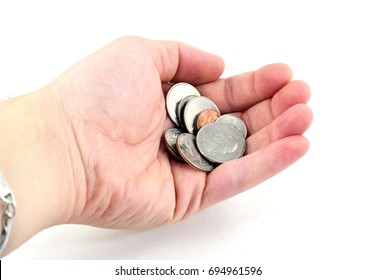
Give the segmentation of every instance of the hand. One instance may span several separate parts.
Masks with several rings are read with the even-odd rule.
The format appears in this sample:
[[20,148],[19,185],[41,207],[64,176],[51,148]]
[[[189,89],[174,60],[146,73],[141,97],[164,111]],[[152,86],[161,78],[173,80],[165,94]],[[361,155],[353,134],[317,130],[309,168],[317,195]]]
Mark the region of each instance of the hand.
[[[65,152],[62,161],[55,168],[64,173],[64,185],[55,185],[66,200],[60,207],[64,207],[64,217],[56,215],[55,223],[79,223],[112,228],[139,228],[159,226],[180,220],[204,208],[251,188],[281,171],[304,155],[308,148],[308,141],[302,135],[312,122],[312,113],[306,104],[310,95],[309,87],[302,81],[291,81],[292,72],[286,65],[276,64],[263,67],[257,71],[242,74],[225,79],[219,79],[224,67],[222,59],[181,43],[156,41],[132,37],[126,37],[117,40],[77,64],[45,88],[38,98],[47,98],[54,111],[48,122],[62,141],[58,141]],[[223,114],[235,112],[245,121],[250,135],[247,139],[247,149],[244,157],[222,164],[210,173],[199,171],[170,158],[161,139],[165,130],[172,126],[165,109],[165,95],[172,82],[185,81],[196,86],[202,95],[207,96],[215,102]]]
[[[217,80],[223,71],[223,63],[220,58],[174,42],[157,42],[134,38],[125,38],[119,40],[80,63],[58,80],[57,93],[77,142],[86,176],[86,183],[79,185],[76,191],[78,222],[107,227],[131,228],[158,226],[179,220],[208,206],[250,188],[282,170],[305,153],[307,149],[307,142],[301,135],[311,123],[311,112],[305,104],[309,96],[308,86],[301,82],[290,82],[292,72],[285,65],[272,65],[253,73],[247,73],[224,80]],[[166,115],[165,104],[165,94],[169,82],[185,81],[197,85],[200,92],[213,100],[223,113],[239,112],[246,123],[252,136],[247,139],[247,152],[244,158],[224,164],[209,174],[195,170],[188,166],[170,159],[161,140],[164,131],[172,125]]]

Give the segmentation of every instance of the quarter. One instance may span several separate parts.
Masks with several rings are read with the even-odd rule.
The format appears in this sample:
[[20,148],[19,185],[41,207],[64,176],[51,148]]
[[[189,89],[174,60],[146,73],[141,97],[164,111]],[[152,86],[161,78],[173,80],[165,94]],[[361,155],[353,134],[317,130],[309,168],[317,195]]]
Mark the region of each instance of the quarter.
[[245,150],[246,143],[244,138],[239,130],[232,126],[227,124],[219,123],[215,122],[201,128],[197,134],[197,147],[199,151],[204,157],[210,161],[217,163],[222,163],[238,158],[242,156]]

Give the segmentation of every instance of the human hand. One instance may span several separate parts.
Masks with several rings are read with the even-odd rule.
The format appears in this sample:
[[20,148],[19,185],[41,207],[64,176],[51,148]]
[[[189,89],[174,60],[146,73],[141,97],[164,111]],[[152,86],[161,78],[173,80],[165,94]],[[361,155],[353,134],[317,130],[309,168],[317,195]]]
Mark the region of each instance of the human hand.
[[[154,41],[132,37],[123,37],[78,63],[44,89],[38,98],[48,98],[55,112],[48,122],[59,126],[58,136],[65,151],[64,167],[56,166],[65,176],[64,184],[55,186],[66,200],[56,208],[65,208],[63,217],[56,214],[54,223],[78,223],[111,228],[141,228],[159,226],[178,221],[204,208],[249,189],[281,171],[304,155],[308,148],[308,142],[302,135],[312,122],[312,114],[307,104],[310,94],[309,87],[302,81],[291,81],[291,70],[286,65],[278,64],[266,66],[255,72],[250,72],[219,80],[224,68],[223,61],[218,57],[177,42]],[[165,95],[171,84],[182,81],[195,85],[202,95],[210,98],[216,103],[222,113],[235,113],[243,119],[250,133],[244,157],[222,164],[210,173],[195,170],[188,165],[170,158],[161,139],[165,130],[172,126],[165,109]]]
[[[78,64],[52,85],[65,111],[66,120],[75,136],[86,176],[86,182],[79,185],[75,193],[77,209],[73,213],[80,213],[74,221],[106,227],[133,228],[158,226],[180,220],[210,205],[250,188],[279,172],[304,154],[307,149],[307,142],[302,135],[311,123],[311,111],[305,104],[309,97],[309,88],[303,82],[290,82],[291,72],[288,67],[278,64],[265,67],[254,73],[247,73],[227,79],[217,80],[223,71],[223,61],[217,57],[175,42],[159,42],[127,37],[120,39]],[[165,104],[165,94],[170,82],[184,81],[196,85],[202,94],[212,99],[224,113],[238,112],[247,125],[251,135],[247,140],[247,149],[245,157],[222,165],[209,174],[196,170],[169,157],[161,140],[164,131],[172,125],[166,115]]]

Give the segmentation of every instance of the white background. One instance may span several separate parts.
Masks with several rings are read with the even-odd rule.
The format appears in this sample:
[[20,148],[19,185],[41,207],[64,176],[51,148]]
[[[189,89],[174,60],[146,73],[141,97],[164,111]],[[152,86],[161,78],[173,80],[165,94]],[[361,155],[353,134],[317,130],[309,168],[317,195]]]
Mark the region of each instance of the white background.
[[[147,231],[131,231],[107,230],[75,225],[58,226],[40,233],[23,246],[4,259],[12,264],[12,260],[47,259],[64,259],[177,260],[190,259],[230,261],[232,265],[241,260],[251,265],[262,266],[267,273],[263,279],[297,279],[374,279],[375,273],[371,267],[375,264],[375,205],[374,201],[375,175],[374,97],[375,91],[374,50],[375,11],[370,1],[165,1],[13,1],[1,1],[0,8],[0,96],[24,94],[43,86],[80,59],[120,36],[135,35],[156,39],[179,40],[222,56],[227,64],[223,77],[255,69],[269,63],[283,62],[292,66],[295,79],[303,79],[311,85],[312,95],[310,103],[314,113],[314,123],[306,134],[312,144],[309,153],[292,167],[268,181],[247,192],[208,209],[180,223]],[[12,271],[7,276],[17,278],[20,271]]]

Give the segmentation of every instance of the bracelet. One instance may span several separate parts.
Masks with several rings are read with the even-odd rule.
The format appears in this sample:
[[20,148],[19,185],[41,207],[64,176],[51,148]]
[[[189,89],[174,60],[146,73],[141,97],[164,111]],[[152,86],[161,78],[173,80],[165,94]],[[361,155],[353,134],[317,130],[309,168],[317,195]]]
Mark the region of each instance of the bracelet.
[[5,248],[9,239],[12,224],[12,220],[15,215],[16,202],[12,191],[4,177],[1,171],[0,174],[0,200],[2,220],[1,226],[0,245],[0,256]]

